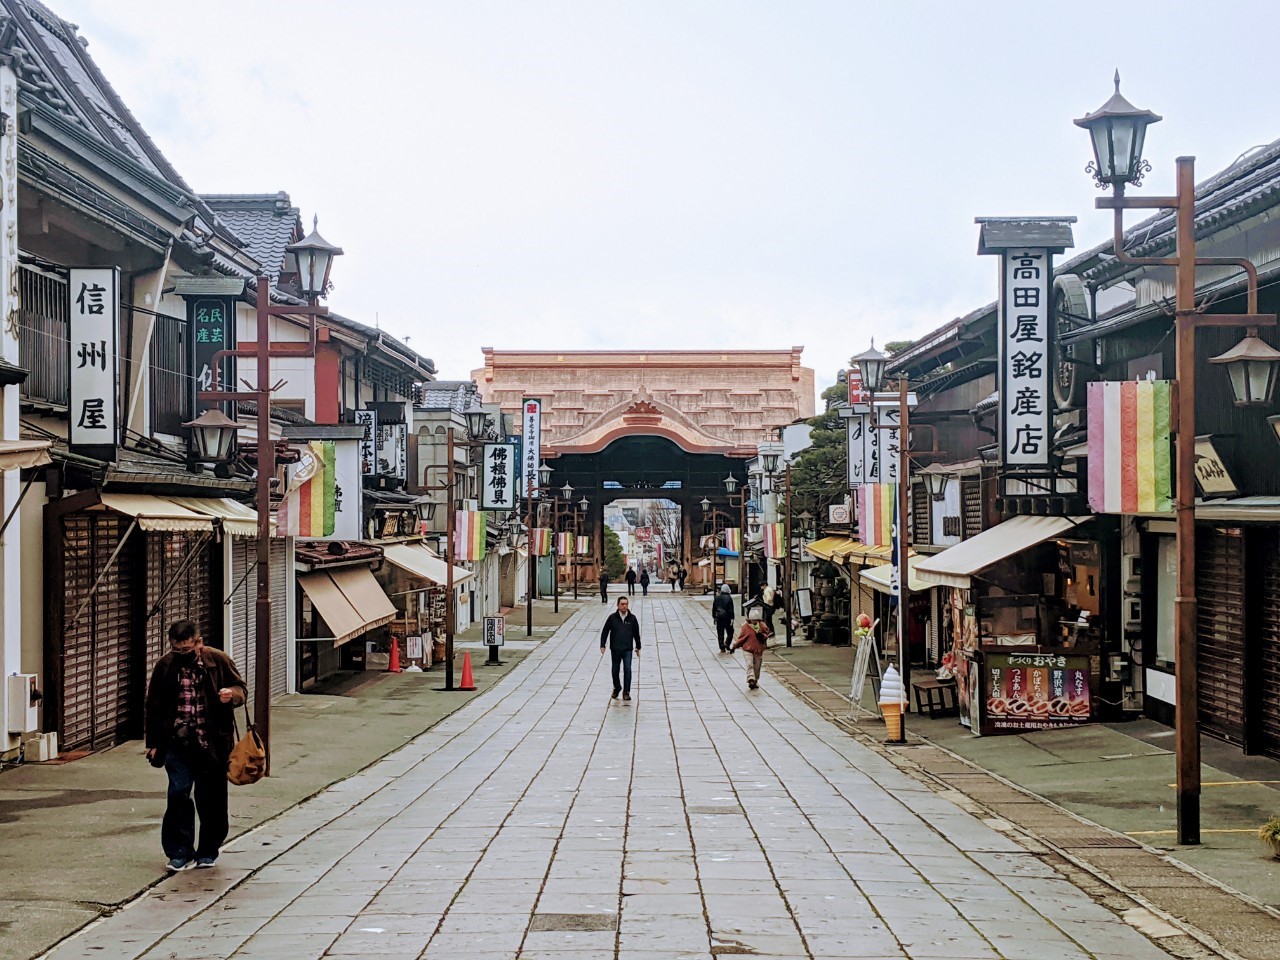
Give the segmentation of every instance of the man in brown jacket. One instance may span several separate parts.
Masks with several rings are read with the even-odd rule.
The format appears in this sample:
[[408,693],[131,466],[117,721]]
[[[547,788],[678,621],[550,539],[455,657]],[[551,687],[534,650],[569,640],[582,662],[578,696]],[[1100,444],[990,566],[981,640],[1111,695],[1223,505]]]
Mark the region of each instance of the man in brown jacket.
[[744,649],[747,685],[749,689],[754,690],[758,685],[761,671],[763,654],[767,648],[767,642],[771,633],[763,620],[748,620],[743,623],[741,630],[730,651],[735,651],[740,648]]
[[[149,682],[146,700],[146,757],[153,766],[164,766],[168,775],[168,794],[161,838],[169,872],[213,867],[229,830],[227,764],[234,741],[234,709],[246,701],[247,687],[232,660],[220,651],[204,647],[195,622],[183,619],[172,624],[168,632],[172,650],[157,662]],[[198,811],[200,823],[199,843],[195,836],[195,818]]]

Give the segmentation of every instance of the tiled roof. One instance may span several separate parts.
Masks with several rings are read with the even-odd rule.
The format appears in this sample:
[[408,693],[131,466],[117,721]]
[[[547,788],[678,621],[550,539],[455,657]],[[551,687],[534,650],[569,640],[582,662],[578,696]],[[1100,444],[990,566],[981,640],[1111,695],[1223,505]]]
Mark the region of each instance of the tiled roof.
[[288,193],[281,191],[274,194],[203,194],[202,198],[221,220],[245,245],[251,256],[261,264],[271,278],[273,285],[278,284],[287,246],[302,237],[302,224],[299,209],[291,205]]
[[421,386],[415,406],[425,410],[464,412],[472,406],[479,404],[478,389],[474,381],[434,381]]

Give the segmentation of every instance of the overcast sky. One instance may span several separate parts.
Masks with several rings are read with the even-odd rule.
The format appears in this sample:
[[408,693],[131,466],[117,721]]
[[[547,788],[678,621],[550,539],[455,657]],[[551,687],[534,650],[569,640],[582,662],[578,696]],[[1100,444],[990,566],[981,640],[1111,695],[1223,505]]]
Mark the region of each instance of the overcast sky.
[[295,2],[251,0],[45,0],[63,17],[79,24],[93,55],[151,136],[196,191],[262,193],[283,189],[347,253],[334,268],[334,309],[403,337],[436,362],[442,378],[465,378],[481,361],[480,348],[775,348],[802,345],[822,387],[870,340],[914,338],[996,297],[996,265],[976,256],[975,215],[1077,215],[1077,250],[1106,239],[1110,216],[1094,210],[1087,136],[1070,122],[1106,101],[1117,66],[1127,98],[1166,117],[1148,136],[1149,192],[1171,190],[1175,156],[1197,155],[1199,180],[1280,134],[1274,108],[1275,66],[1250,37],[1271,37],[1280,29],[1280,4],[1166,2],[1102,8],[1007,3],[581,0]]

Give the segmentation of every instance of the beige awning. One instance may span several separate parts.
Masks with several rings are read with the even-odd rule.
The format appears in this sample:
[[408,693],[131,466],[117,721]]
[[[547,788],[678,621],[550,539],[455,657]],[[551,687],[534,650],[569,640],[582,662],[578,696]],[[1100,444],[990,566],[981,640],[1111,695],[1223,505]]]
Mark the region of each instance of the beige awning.
[[915,567],[921,580],[931,585],[942,585],[963,588],[970,588],[972,576],[986,567],[1067,531],[1091,518],[1081,517],[1015,516],[935,555],[921,559]]
[[367,566],[356,566],[327,571],[323,570],[298,575],[298,581],[333,634],[333,642],[335,647],[371,629],[391,621],[396,615],[396,611]]
[[51,441],[43,440],[0,440],[0,470],[8,470],[37,467],[49,463],[51,459],[49,452]]
[[[205,515],[220,521],[225,532],[232,537],[255,538],[258,531],[256,510],[228,498],[194,498],[168,497],[169,501],[194,512]],[[274,529],[274,517],[271,523]]]
[[[876,591],[887,594],[891,593],[891,581],[894,569],[892,563],[865,568],[860,573],[861,580]],[[910,573],[908,583],[909,589],[912,593],[921,592],[934,588],[937,584],[921,580],[915,569],[922,558],[913,557],[908,559],[908,566]]]
[[[385,559],[410,574],[436,584],[443,585],[447,584],[448,564],[428,548],[419,543],[390,543],[383,546]],[[453,569],[453,582],[455,586],[472,577],[474,572],[455,565]]]
[[205,513],[197,512],[168,499],[151,495],[137,494],[104,493],[99,497],[103,506],[136,519],[140,528],[145,531],[192,532],[213,532],[213,518]]

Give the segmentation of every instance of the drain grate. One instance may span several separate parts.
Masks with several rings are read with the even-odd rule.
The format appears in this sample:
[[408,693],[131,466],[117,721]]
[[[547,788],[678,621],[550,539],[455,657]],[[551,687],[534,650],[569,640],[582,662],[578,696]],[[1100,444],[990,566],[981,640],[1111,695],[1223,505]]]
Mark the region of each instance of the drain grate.
[[1065,849],[1082,848],[1140,848],[1140,844],[1130,839],[1124,837],[1105,835],[1095,835],[1091,836],[1071,836],[1059,838],[1049,838],[1054,844]]
[[615,931],[617,926],[617,918],[615,914],[606,913],[590,914],[558,914],[548,913],[534,915],[530,927],[530,931],[572,931],[576,932],[593,931]]
[[692,815],[740,814],[742,811],[741,807],[736,805],[732,806],[701,805],[703,806],[688,806],[688,813]]

